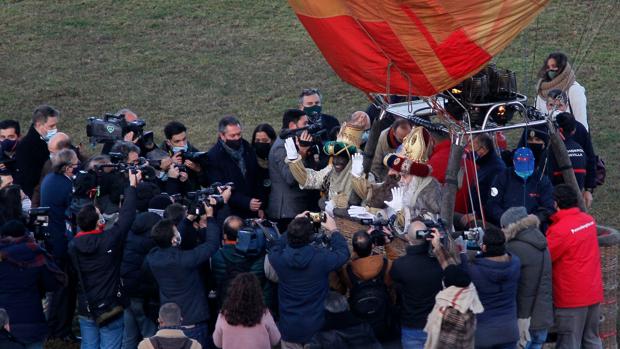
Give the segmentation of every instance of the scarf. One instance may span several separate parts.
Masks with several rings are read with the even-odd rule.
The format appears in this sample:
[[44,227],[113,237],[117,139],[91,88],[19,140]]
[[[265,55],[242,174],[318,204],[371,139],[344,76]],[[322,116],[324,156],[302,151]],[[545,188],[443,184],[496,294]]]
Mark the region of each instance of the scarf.
[[245,161],[243,157],[244,149],[244,147],[243,142],[241,145],[239,149],[235,150],[229,147],[220,139],[221,140],[218,140],[226,152],[235,162],[239,168],[241,172],[243,177],[245,178],[246,174],[246,166]]
[[447,308],[452,308],[456,310],[461,314],[465,314],[469,311],[475,314],[483,313],[484,309],[479,298],[474,284],[470,283],[468,287],[464,288],[453,286],[444,289],[437,294],[435,300],[435,304],[429,316],[424,330],[428,335],[427,340],[425,345],[425,349],[437,348],[441,331],[443,317]]
[[543,100],[547,99],[548,92],[554,89],[558,89],[566,93],[576,80],[574,71],[568,62],[567,62],[566,66],[560,74],[550,81],[545,81],[542,79],[538,80],[537,87],[538,94]]
[[328,176],[326,184],[327,185],[328,199],[333,200],[336,208],[347,208],[349,205],[349,199],[352,192],[352,178],[351,171],[352,161],[349,161],[346,167],[339,173],[332,169],[332,170]]
[[389,131],[388,130],[387,140],[388,146],[392,149],[396,149],[403,143],[398,141],[395,134],[394,135],[394,131],[391,127]]
[[10,237],[5,237],[0,240],[0,262],[8,262],[20,268],[27,268],[46,267],[48,271],[52,272],[63,284],[66,282],[66,276],[54,263],[49,263],[52,259],[51,255],[36,242],[31,235],[27,235],[18,238]]

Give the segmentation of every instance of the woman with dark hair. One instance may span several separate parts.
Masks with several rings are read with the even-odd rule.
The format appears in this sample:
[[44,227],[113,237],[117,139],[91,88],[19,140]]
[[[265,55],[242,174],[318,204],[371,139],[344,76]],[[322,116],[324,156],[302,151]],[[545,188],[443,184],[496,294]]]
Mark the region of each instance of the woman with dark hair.
[[23,194],[21,190],[19,185],[11,185],[0,190],[0,225],[1,225],[10,220],[18,220],[23,221],[24,219],[22,204]]
[[268,158],[271,147],[276,139],[276,133],[272,126],[266,123],[258,125],[253,132],[251,144],[253,149],[254,149],[259,167],[257,172],[258,176],[258,182],[260,186],[257,190],[258,199],[264,204],[259,212],[263,217],[268,204],[271,187],[271,181],[269,175]]
[[547,113],[547,98],[550,91],[556,89],[560,90],[568,95],[568,111],[574,115],[576,120],[582,124],[588,130],[587,111],[587,99],[585,93],[585,88],[576,81],[575,73],[570,64],[567,57],[564,53],[557,52],[549,54],[540,70],[538,74],[536,108],[543,113]]
[[250,273],[239,273],[231,282],[214,330],[213,337],[214,344],[218,347],[223,349],[234,348],[246,348],[269,349],[280,341],[280,333],[272,317],[263,300],[263,293],[258,278]]

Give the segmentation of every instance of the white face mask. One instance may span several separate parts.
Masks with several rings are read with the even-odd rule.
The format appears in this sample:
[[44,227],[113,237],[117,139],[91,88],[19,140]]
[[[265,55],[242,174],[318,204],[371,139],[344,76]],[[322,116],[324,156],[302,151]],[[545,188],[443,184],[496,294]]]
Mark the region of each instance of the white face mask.
[[551,111],[550,117],[552,121],[555,121],[558,114],[559,115],[563,111],[557,110],[557,109],[552,112]]
[[46,134],[43,138],[44,138],[46,142],[49,142],[53,136],[57,134],[58,130],[56,129],[50,129],[52,130],[48,130]]

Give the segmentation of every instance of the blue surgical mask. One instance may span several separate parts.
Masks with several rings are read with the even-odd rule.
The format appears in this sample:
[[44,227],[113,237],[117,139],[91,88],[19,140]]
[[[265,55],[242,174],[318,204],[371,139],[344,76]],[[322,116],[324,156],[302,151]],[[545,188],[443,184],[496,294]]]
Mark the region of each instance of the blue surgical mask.
[[53,136],[57,134],[58,130],[56,129],[50,129],[52,130],[48,130],[45,136],[43,137],[46,142],[49,142]]
[[188,151],[188,146],[187,142],[184,146],[180,147],[181,146],[176,146],[172,148],[173,153],[186,152]]
[[362,133],[361,142],[362,144],[366,143],[368,141],[369,137],[370,130],[366,130]]
[[162,181],[166,181],[168,178],[168,176],[166,172],[162,171],[161,170],[158,176],[158,180],[159,179]]

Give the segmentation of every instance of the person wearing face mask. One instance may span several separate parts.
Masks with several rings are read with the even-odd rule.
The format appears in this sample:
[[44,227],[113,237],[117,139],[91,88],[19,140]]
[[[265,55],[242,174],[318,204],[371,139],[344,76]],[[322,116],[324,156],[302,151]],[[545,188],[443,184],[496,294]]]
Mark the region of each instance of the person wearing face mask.
[[398,147],[402,144],[404,138],[411,132],[412,126],[408,120],[401,118],[397,118],[390,127],[382,131],[379,136],[372,161],[372,164],[370,170],[374,176],[376,182],[382,182],[387,174],[387,169],[383,164],[383,159],[387,154],[395,152]]
[[0,121],[0,169],[9,169],[13,174],[15,171],[14,164],[16,147],[21,138],[21,129],[18,121],[8,119]]
[[205,174],[203,170],[206,166],[205,156],[193,161],[184,158],[183,153],[195,153],[200,151],[190,143],[188,139],[188,135],[186,127],[181,123],[177,121],[171,121],[164,128],[164,134],[166,139],[160,148],[167,152],[172,159],[174,164],[179,166],[184,165],[187,169],[188,179],[187,184],[191,190],[190,191],[198,189],[201,184],[206,184],[206,182],[203,178]]
[[[564,112],[557,115],[556,120],[561,138],[566,148],[572,168],[576,178],[580,191],[584,191],[585,180],[587,173],[587,167],[588,159],[586,154],[583,149],[573,138],[575,131],[575,124],[577,123],[572,114]],[[553,152],[549,152],[549,176],[553,185],[556,185],[564,183],[564,179],[561,171],[558,165]],[[586,204],[589,206],[591,201]]]
[[534,155],[532,151],[529,147],[522,147],[515,150],[513,157],[513,166],[498,174],[493,181],[489,190],[485,210],[487,220],[496,226],[500,226],[500,220],[505,211],[512,207],[522,206],[526,208],[528,214],[535,214],[543,224],[541,227],[541,231],[545,232],[548,215],[554,212],[553,199],[552,195],[553,187],[549,179],[541,170],[540,166],[535,166]]
[[151,231],[151,236],[156,245],[146,257],[145,270],[151,272],[159,287],[160,303],[174,302],[180,306],[183,316],[183,321],[180,327],[187,337],[197,340],[203,347],[208,348],[209,336],[207,322],[210,317],[207,295],[201,272],[213,254],[218,250],[220,238],[220,230],[213,216],[213,208],[205,206],[205,215],[198,217],[190,214],[184,219],[185,223],[199,229],[205,237],[205,242],[190,250],[181,250],[182,237],[173,221],[165,219],[157,223]]
[[161,191],[170,195],[179,194],[185,195],[188,191],[191,191],[191,186],[189,182],[189,176],[185,168],[176,164],[168,154],[163,149],[155,149],[147,154],[147,159],[150,165],[155,169],[156,177],[153,181],[159,187]]
[[[71,140],[68,135],[62,132],[59,132],[53,136],[48,143],[48,149],[50,153],[49,159],[45,163],[41,171],[41,176],[38,184],[34,189],[32,197],[32,202],[34,207],[38,207],[40,203],[40,197],[41,185],[44,179],[48,174],[52,172],[52,158],[59,152],[64,149],[72,149]],[[84,160],[79,158],[79,154],[76,152],[80,161]]]
[[[120,348],[122,343],[124,323],[123,318],[123,308],[127,303],[125,294],[121,287],[121,277],[120,268],[123,257],[124,243],[136,217],[136,188],[142,178],[139,171],[129,175],[130,185],[125,189],[124,198],[118,219],[111,228],[103,230],[104,220],[100,209],[92,204],[85,205],[77,214],[77,223],[79,231],[69,244],[69,254],[79,280],[78,295],[78,316],[82,341],[81,346],[87,348]],[[102,313],[108,314],[105,323],[97,323],[102,317]]]
[[258,165],[255,153],[250,145],[242,136],[242,125],[235,116],[226,116],[220,120],[218,126],[219,138],[217,142],[208,152],[209,165],[207,171],[210,183],[219,182],[223,184],[233,182],[235,186],[229,204],[231,209],[231,213],[246,218],[260,216],[264,217],[264,204],[258,196],[261,183],[258,182]]
[[263,210],[266,211],[266,207],[268,204],[269,195],[271,188],[271,181],[269,175],[269,153],[277,137],[274,129],[268,124],[259,124],[254,130],[252,138],[252,147],[255,151],[258,165],[258,179],[257,181],[259,185],[257,195],[261,202],[265,203]]
[[60,112],[51,106],[45,105],[40,105],[33,113],[31,126],[26,136],[21,139],[18,143],[15,150],[16,172],[20,176],[16,176],[16,183],[20,185],[27,196],[31,197],[35,187],[39,181],[42,169],[45,163],[49,158],[49,152],[47,144],[50,140],[57,132],[57,125]]
[[362,132],[370,127],[370,121],[368,116],[365,112],[357,111],[343,124],[335,142],[326,142],[323,148],[324,153],[330,156],[330,165],[319,171],[306,168],[296,149],[293,138],[287,138],[285,145],[287,152],[287,162],[292,174],[302,189],[320,189],[327,193],[326,210],[339,209],[347,209],[351,205],[359,205],[362,201],[352,189],[351,156],[357,153],[360,148]]
[[42,207],[50,207],[48,229],[50,236],[46,242],[46,249],[50,252],[61,269],[70,275],[71,285],[59,289],[52,293],[49,299],[48,319],[50,326],[50,337],[68,339],[72,338],[72,326],[76,295],[74,289],[70,287],[76,285],[72,282],[72,276],[69,272],[69,256],[67,252],[69,242],[71,238],[67,233],[67,212],[71,204],[73,192],[73,177],[78,165],[78,158],[74,151],[69,149],[64,149],[57,153],[52,163],[52,170],[42,181],[40,193],[40,203]]
[[537,84],[537,89],[536,108],[544,114],[547,110],[546,102],[549,91],[557,89],[567,94],[568,98],[568,111],[574,115],[576,120],[582,124],[588,130],[589,128],[587,114],[587,99],[585,93],[585,88],[576,81],[575,73],[570,64],[567,57],[564,53],[557,52],[549,54],[540,70],[538,74],[539,80]]
[[319,90],[315,88],[306,88],[308,89],[303,89],[299,96],[299,109],[304,111],[308,118],[310,124],[321,122],[323,126],[323,128],[329,132],[333,129],[340,126],[340,123],[336,117],[322,113],[322,96]]

